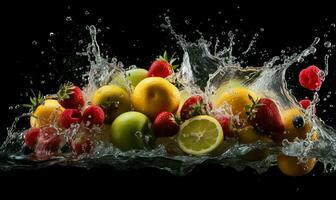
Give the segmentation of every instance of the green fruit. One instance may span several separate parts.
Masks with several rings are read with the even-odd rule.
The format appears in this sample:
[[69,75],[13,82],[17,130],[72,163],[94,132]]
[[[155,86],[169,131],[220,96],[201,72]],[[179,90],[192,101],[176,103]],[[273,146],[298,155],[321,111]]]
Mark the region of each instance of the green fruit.
[[134,87],[142,80],[147,77],[147,75],[148,71],[144,69],[138,68],[137,69],[133,69],[126,71],[127,78],[131,83],[133,86]]
[[144,149],[153,147],[154,143],[154,137],[151,126],[151,122],[149,118],[145,115],[139,112],[130,111],[132,112],[127,112],[122,114],[115,119],[112,124],[111,129],[111,142],[118,148],[124,151],[135,149]]

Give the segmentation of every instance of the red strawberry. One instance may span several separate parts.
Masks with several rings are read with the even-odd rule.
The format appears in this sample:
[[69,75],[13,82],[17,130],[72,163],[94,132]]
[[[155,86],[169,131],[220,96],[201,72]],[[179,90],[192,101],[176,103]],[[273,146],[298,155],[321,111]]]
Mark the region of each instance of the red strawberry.
[[84,123],[84,125],[90,128],[91,128],[95,125],[99,126],[103,124],[105,117],[105,115],[103,109],[98,106],[92,105],[87,108],[86,109],[83,114],[82,120]]
[[[311,105],[311,101],[308,99],[302,99],[304,100],[300,100],[299,102],[302,108],[306,109]],[[316,107],[314,105],[313,111],[315,115],[316,112]]]
[[60,116],[59,121],[61,127],[65,128],[69,128],[71,125],[76,123],[80,124],[82,120],[81,112],[79,110],[75,109],[65,109]]
[[196,95],[188,98],[183,105],[180,112],[181,120],[184,121],[194,116],[205,114],[207,114],[206,107],[206,105],[202,96]]
[[284,125],[278,108],[275,102],[271,99],[267,98],[263,98],[255,100],[249,95],[250,100],[252,101],[252,105],[251,106],[249,105],[245,106],[245,110],[249,120],[250,124],[254,126],[255,128],[261,132],[266,133],[276,134],[283,133],[284,131]]
[[313,91],[321,87],[322,82],[320,77],[318,74],[321,70],[317,67],[313,65],[312,65],[302,70],[299,74],[299,81],[302,87]]
[[40,137],[41,131],[41,129],[39,128],[32,128],[28,130],[24,135],[24,144],[31,149],[34,149],[39,137]]
[[153,126],[154,133],[156,137],[169,137],[177,134],[179,130],[179,126],[177,122],[176,117],[172,113],[164,111],[164,112],[159,113],[155,119]]
[[74,153],[78,154],[89,153],[91,151],[92,147],[92,143],[90,139],[88,138],[83,137],[79,137],[75,139],[75,140],[71,142],[71,146],[73,150]]
[[230,116],[224,115],[216,115],[215,117],[220,124],[222,128],[224,135],[228,137],[234,137],[234,135],[232,131],[232,125],[231,121]]
[[150,77],[160,77],[165,78],[172,74],[174,69],[178,66],[174,65],[173,64],[173,63],[176,59],[172,57],[171,59],[168,59],[168,56],[166,52],[164,52],[163,56],[159,56],[159,58],[154,61],[151,65],[148,72],[147,76]]
[[84,98],[82,92],[80,88],[76,86],[71,83],[64,83],[60,88],[57,94],[58,99],[61,105],[65,108],[74,109],[78,109],[84,106],[85,103]]

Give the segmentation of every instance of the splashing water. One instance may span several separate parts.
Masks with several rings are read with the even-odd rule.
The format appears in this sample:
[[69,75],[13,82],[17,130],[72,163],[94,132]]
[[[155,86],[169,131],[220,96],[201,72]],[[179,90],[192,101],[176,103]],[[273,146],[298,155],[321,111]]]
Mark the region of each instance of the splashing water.
[[[281,151],[287,155],[296,156],[303,160],[308,158],[315,157],[326,166],[331,166],[332,171],[336,166],[336,131],[327,125],[320,119],[314,115],[313,108],[319,101],[319,94],[315,92],[312,104],[305,112],[312,123],[312,129],[305,140],[295,140],[291,142],[284,140],[282,146],[278,147],[258,142],[254,144],[241,144],[233,140],[227,140],[225,149],[220,155],[207,155],[195,157],[182,154],[172,139],[164,140],[151,150],[135,150],[123,152],[113,146],[98,139],[95,142],[95,148],[93,153],[77,156],[67,153],[54,156],[47,160],[36,160],[28,158],[21,153],[23,130],[17,130],[16,124],[21,120],[27,118],[31,114],[25,114],[16,118],[13,124],[8,130],[8,137],[0,148],[0,169],[5,170],[16,168],[29,168],[34,167],[39,168],[57,164],[62,166],[67,165],[89,168],[101,165],[109,165],[117,169],[130,169],[146,167],[153,167],[163,169],[179,175],[183,175],[189,172],[197,165],[204,162],[213,162],[225,166],[230,166],[240,170],[248,166],[253,168],[259,172],[264,172],[271,166],[276,165],[276,154]],[[234,34],[229,31],[229,46],[220,51],[215,46],[215,53],[211,55],[210,50],[211,44],[202,38],[196,43],[187,42],[183,36],[176,33],[172,27],[169,18],[165,18],[167,23],[161,27],[169,28],[184,51],[183,60],[180,68],[167,79],[178,84],[181,90],[185,90],[190,94],[200,94],[206,97],[206,101],[211,102],[217,91],[226,83],[232,80],[239,80],[243,86],[259,93],[263,96],[269,97],[276,101],[281,111],[292,108],[301,109],[297,101],[287,88],[285,77],[286,71],[290,66],[315,53],[319,38],[315,38],[314,42],[300,53],[296,53],[290,56],[283,55],[274,57],[259,67],[243,67],[232,53],[234,46]],[[87,47],[87,52],[78,54],[89,57],[90,70],[82,76],[87,83],[83,90],[85,95],[86,103],[90,100],[95,90],[101,86],[112,83],[121,86],[131,93],[133,88],[126,77],[125,68],[115,57],[110,60],[102,57],[97,40],[97,29],[93,26],[87,27],[91,36],[91,42]],[[254,149],[268,147],[272,153],[262,161],[250,161],[242,160],[241,156]],[[72,127],[66,130],[57,134],[75,136],[79,131],[79,127]],[[325,68],[320,75],[323,81],[328,74],[328,63],[329,55],[325,55]],[[212,115],[219,112],[233,115],[229,108],[225,106],[212,111]],[[255,37],[243,53],[248,54],[255,42]],[[313,142],[309,139],[312,133],[317,133],[319,139]],[[97,134],[100,138],[104,138],[104,129],[97,129]],[[329,49],[330,44],[325,44]]]

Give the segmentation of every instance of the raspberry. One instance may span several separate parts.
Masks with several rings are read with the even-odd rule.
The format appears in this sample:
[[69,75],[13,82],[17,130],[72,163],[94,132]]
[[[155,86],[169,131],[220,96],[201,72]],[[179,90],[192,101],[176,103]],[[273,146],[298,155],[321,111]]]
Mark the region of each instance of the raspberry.
[[302,87],[313,91],[321,87],[322,82],[321,79],[318,74],[320,71],[321,70],[317,67],[313,65],[312,65],[302,70],[299,74],[299,81]]

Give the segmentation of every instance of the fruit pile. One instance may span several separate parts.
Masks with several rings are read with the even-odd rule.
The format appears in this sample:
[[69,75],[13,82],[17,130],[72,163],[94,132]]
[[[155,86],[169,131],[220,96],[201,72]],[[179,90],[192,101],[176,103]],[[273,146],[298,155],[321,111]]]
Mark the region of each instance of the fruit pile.
[[[310,108],[311,102],[307,99],[300,101],[303,109],[293,108],[285,110],[279,107],[276,101],[261,95],[244,86],[239,80],[233,80],[223,84],[212,97],[206,97],[201,94],[190,94],[185,90],[180,90],[166,78],[174,73],[174,58],[170,60],[165,52],[164,55],[155,60],[148,70],[137,68],[126,71],[126,76],[132,87],[131,92],[116,84],[105,85],[97,89],[89,99],[85,99],[81,88],[71,83],[66,83],[62,85],[56,95],[43,96],[40,94],[30,99],[31,103],[25,106],[30,108],[31,115],[30,120],[31,128],[23,134],[24,142],[23,153],[38,159],[47,159],[54,155],[62,153],[85,154],[92,152],[97,141],[106,142],[123,151],[138,149],[150,149],[160,145],[166,146],[167,152],[172,155],[187,154],[195,156],[206,155],[217,155],[223,153],[228,146],[226,142],[230,140],[236,141],[240,144],[264,143],[272,145],[281,145],[282,140],[286,139],[292,141],[296,138],[305,140],[312,127],[311,123],[304,113],[304,109]],[[277,159],[280,170],[285,174],[294,176],[303,175],[311,171],[315,163],[314,157],[304,162],[299,162],[298,158],[279,154]],[[303,87],[314,90],[322,86],[317,66],[312,66],[300,72],[300,82]],[[271,152],[265,147],[264,149],[253,149],[240,158],[247,161],[256,161],[265,159]],[[229,107],[230,112],[218,112],[224,107]],[[317,134],[313,134],[311,140],[317,140]]]

